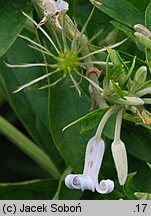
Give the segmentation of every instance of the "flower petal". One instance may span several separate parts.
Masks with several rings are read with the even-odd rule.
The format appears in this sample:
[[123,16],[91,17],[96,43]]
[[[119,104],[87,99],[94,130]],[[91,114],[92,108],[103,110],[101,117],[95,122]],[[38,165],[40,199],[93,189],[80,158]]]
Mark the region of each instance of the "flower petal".
[[91,190],[93,193],[95,190],[92,179],[90,176],[79,175],[75,175],[69,174],[71,175],[66,176],[65,181],[66,186],[71,189],[81,189],[82,191],[87,190]]
[[57,11],[57,6],[55,1],[53,0],[45,0],[43,4],[46,11],[46,13],[50,14],[51,15],[55,14]]
[[107,194],[112,192],[114,188],[114,182],[112,180],[108,179],[106,180],[102,180],[99,185],[98,183],[96,186],[96,191],[102,194]]
[[86,155],[85,160],[84,170],[83,174],[86,175],[91,176],[94,180],[94,181],[98,180],[98,176],[100,168],[103,158],[105,148],[105,144],[103,140],[101,139],[97,140],[96,137],[94,137],[90,139],[87,145],[86,151]]
[[69,9],[69,5],[66,1],[60,0],[58,1],[57,2],[57,9],[61,11],[65,11],[65,12]]

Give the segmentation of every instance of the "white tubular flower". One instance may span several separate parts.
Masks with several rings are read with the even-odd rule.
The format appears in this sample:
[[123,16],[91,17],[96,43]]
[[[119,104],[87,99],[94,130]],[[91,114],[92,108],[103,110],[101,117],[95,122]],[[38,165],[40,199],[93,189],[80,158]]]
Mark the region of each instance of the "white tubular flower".
[[96,191],[102,194],[106,194],[112,192],[114,188],[114,184],[113,181],[109,180],[102,180],[99,184],[98,182],[98,178],[99,172],[101,165],[104,153],[105,148],[105,144],[103,140],[101,139],[98,140],[96,137],[94,137],[90,139],[87,145],[86,152],[85,162],[83,174],[78,174],[73,175],[73,174],[68,175],[65,179],[65,183],[68,188],[73,189],[81,189],[82,191],[87,190],[91,190],[93,193],[96,189]]
[[69,4],[65,1],[61,0],[58,0],[57,2],[53,0],[44,0],[43,5],[45,9],[45,15],[44,17],[39,24],[39,26],[43,25],[47,20],[48,18],[53,19],[57,28],[62,29],[62,28],[59,22],[59,16],[62,14],[66,13],[66,10],[67,12],[69,8]]
[[118,178],[120,185],[124,185],[127,177],[128,171],[127,158],[126,149],[124,143],[121,141],[120,136],[121,126],[123,113],[123,109],[122,109],[118,111],[117,116],[115,130],[114,140],[111,147],[113,157],[116,169],[117,170]]
[[90,190],[93,192],[96,190],[98,193],[105,194],[112,192],[114,188],[114,182],[109,179],[105,180],[102,180],[99,184],[98,179],[99,172],[102,162],[105,148],[105,144],[102,138],[101,139],[103,129],[109,117],[117,111],[117,108],[118,107],[114,106],[108,110],[104,115],[101,120],[96,132],[95,136],[90,139],[88,143],[86,148],[85,161],[83,174],[77,174],[73,175],[73,174],[68,175],[65,179],[65,183],[68,188],[73,189],[81,189],[82,191],[86,190]]

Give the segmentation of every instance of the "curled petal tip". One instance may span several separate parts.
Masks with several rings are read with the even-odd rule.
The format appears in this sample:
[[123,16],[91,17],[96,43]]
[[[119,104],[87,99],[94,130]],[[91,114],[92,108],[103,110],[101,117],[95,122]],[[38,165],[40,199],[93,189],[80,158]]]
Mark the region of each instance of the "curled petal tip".
[[94,185],[91,177],[89,176],[79,175],[75,175],[69,174],[71,175],[66,176],[65,181],[66,186],[71,189],[81,189],[81,191],[87,190],[91,190],[93,193],[95,190]]
[[75,175],[69,174],[71,175],[67,175],[65,179],[65,185],[70,189],[74,189],[75,187],[74,182],[73,184],[74,180],[73,182],[74,178],[76,178],[77,175]]
[[97,192],[98,192],[102,194],[107,194],[112,192],[114,188],[114,182],[112,180],[108,179],[106,180],[102,180],[99,185],[98,184],[96,188]]

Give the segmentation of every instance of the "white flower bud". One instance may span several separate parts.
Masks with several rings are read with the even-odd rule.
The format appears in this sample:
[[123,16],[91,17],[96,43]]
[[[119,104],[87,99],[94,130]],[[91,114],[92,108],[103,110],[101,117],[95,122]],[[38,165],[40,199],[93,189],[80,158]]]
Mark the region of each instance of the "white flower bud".
[[135,97],[125,96],[124,99],[119,99],[118,98],[117,103],[122,104],[128,105],[135,106],[143,105],[144,103],[144,102],[141,98],[137,97]]
[[136,43],[139,49],[143,51],[146,49],[147,49],[151,50],[151,40],[143,34],[138,32],[135,32],[134,34],[136,39]]
[[114,141],[112,144],[111,149],[112,149],[112,153],[115,164],[115,165],[117,172],[120,185],[124,185],[127,177],[128,171],[127,158],[126,149],[124,143],[122,141],[118,142]]
[[151,33],[146,27],[141,24],[138,24],[134,25],[134,28],[136,32],[140,33],[149,38],[151,38]]
[[140,97],[141,97],[147,94],[151,94],[151,87],[147,87],[149,88],[145,88],[137,92],[136,93],[137,96]]
[[141,66],[136,72],[134,79],[134,80],[137,84],[141,85],[145,82],[147,74],[147,67],[145,66]]

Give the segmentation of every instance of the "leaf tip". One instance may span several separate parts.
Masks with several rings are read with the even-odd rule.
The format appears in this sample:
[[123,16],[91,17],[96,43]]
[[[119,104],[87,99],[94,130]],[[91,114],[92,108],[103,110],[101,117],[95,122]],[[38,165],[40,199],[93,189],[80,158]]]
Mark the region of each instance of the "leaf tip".
[[19,88],[17,89],[11,93],[15,94],[18,93],[20,90]]
[[69,126],[65,126],[62,130],[63,133],[68,127]]
[[4,63],[6,67],[11,67],[11,65],[4,61],[2,62]]

